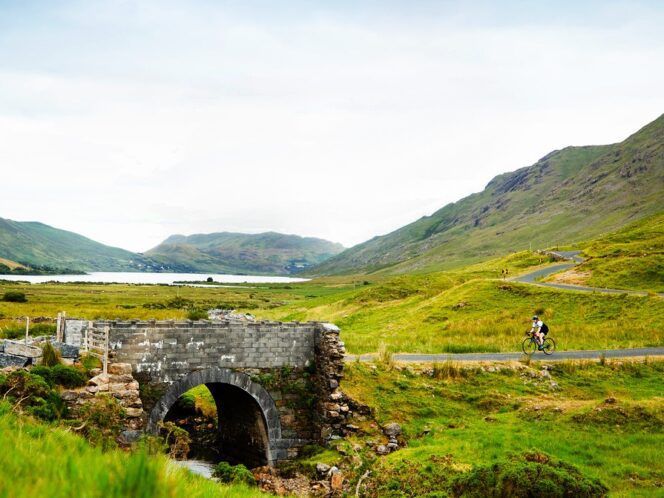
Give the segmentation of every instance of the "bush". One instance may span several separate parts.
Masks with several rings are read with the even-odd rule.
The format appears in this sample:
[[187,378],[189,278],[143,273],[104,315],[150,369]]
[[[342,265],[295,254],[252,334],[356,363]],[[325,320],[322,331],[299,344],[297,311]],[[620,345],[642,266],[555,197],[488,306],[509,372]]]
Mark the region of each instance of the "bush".
[[20,407],[25,409],[29,413],[45,420],[55,420],[65,416],[67,410],[64,402],[57,392],[54,391],[46,380],[40,376],[24,370],[17,370],[6,376],[0,376],[0,394],[16,400]]
[[23,303],[27,302],[27,299],[25,293],[16,291],[6,291],[3,296],[2,301],[9,302]]
[[91,354],[82,354],[80,360],[81,364],[86,371],[87,372],[95,368],[102,368],[102,361],[97,357]]
[[32,374],[43,378],[47,383],[51,387],[56,385],[71,389],[84,386],[87,380],[85,373],[78,368],[72,366],[57,364],[57,365],[50,367],[43,365],[36,366],[31,369]]
[[243,483],[249,485],[255,485],[256,483],[255,477],[247,467],[241,464],[234,466],[222,461],[214,468],[213,477],[218,478],[220,482],[229,484],[234,483],[238,484]]
[[480,466],[455,478],[451,485],[451,494],[456,497],[489,497],[500,498],[545,496],[550,498],[571,496],[600,497],[605,496],[608,490],[599,480],[585,477],[574,467],[564,462],[555,460],[542,453],[526,453],[506,461],[487,466]]
[[207,311],[198,309],[192,309],[187,312],[187,318],[190,320],[203,320],[208,319],[208,315]]
[[60,352],[54,348],[50,342],[46,342],[42,347],[42,357],[41,364],[45,366],[50,367],[60,364],[61,359]]
[[188,432],[184,429],[171,422],[166,422],[159,425],[163,432],[165,432],[164,437],[165,444],[167,445],[169,454],[170,457],[177,460],[186,459],[190,450],[191,438]]
[[104,449],[109,449],[117,446],[116,439],[122,429],[124,420],[126,416],[124,410],[117,400],[111,396],[105,395],[98,395],[89,402],[82,406],[78,417],[85,422],[79,430],[88,440],[92,444],[100,447]]

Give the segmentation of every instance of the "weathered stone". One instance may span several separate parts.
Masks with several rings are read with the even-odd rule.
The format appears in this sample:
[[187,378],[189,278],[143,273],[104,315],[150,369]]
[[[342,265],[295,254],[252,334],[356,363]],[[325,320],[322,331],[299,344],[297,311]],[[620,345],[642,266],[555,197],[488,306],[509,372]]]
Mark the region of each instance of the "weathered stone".
[[392,422],[394,423],[388,423],[388,424],[384,426],[383,431],[388,437],[397,437],[402,434],[402,429],[400,425],[398,423]]
[[316,471],[319,476],[326,476],[329,471],[331,467],[327,464],[323,463],[317,463],[316,466]]
[[331,475],[330,484],[331,489],[338,492],[343,490],[343,486],[344,480],[343,476],[341,472],[338,472]]
[[20,356],[35,360],[42,357],[42,349],[39,347],[24,344],[23,342],[7,340],[5,342],[5,349],[4,353],[9,355]]
[[25,367],[31,361],[28,358],[5,353],[0,353],[0,368],[13,367]]
[[125,411],[128,418],[135,418],[140,417],[143,413],[143,412],[142,408],[125,408]]
[[378,445],[375,450],[378,455],[386,455],[390,453],[390,450],[384,445]]
[[88,381],[88,385],[96,385],[94,386],[108,385],[109,383],[109,376],[102,373],[92,378]]
[[138,441],[142,435],[142,431],[129,429],[121,432],[119,438],[119,443],[123,445],[129,445]]
[[73,391],[63,391],[60,395],[61,397],[64,402],[77,400],[79,397],[79,392]]
[[79,347],[61,342],[55,341],[51,341],[51,343],[55,349],[59,351],[63,359],[75,359],[79,357]]
[[132,375],[132,368],[131,364],[127,363],[110,363],[108,366],[108,370],[109,374],[118,375]]

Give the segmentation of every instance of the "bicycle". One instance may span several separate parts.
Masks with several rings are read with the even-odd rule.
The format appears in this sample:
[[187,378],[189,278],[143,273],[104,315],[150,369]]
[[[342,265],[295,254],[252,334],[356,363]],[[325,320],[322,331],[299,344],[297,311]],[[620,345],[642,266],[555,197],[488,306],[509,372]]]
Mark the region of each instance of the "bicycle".
[[[534,334],[527,330],[526,333],[527,337],[523,340],[522,345],[523,353],[529,356],[535,353],[539,348],[539,344],[538,344]],[[555,351],[556,345],[554,340],[550,337],[545,337],[542,344],[541,351],[546,355],[551,355]]]

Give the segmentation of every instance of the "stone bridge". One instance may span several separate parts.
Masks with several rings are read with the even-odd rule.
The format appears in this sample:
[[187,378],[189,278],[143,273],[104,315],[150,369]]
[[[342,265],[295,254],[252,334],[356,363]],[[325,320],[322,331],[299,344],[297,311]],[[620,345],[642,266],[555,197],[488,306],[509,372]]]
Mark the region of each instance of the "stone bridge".
[[219,422],[219,440],[223,454],[250,467],[274,463],[296,457],[303,446],[314,442],[322,443],[333,434],[340,432],[349,409],[338,386],[342,376],[344,347],[339,338],[339,330],[335,325],[315,322],[300,323],[225,321],[129,321],[99,321],[94,323],[95,328],[110,327],[109,337],[111,362],[131,364],[133,377],[139,382],[141,398],[146,416],[145,429],[153,433],[159,431],[159,425],[180,396],[191,388],[202,384],[208,387],[216,402]]

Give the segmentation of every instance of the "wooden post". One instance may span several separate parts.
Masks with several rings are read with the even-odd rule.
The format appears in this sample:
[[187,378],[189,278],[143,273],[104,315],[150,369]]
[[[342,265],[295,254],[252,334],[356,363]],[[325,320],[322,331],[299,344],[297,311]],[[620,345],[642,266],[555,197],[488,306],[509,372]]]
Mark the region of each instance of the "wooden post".
[[104,331],[104,339],[103,362],[103,373],[106,375],[108,372],[108,360],[109,338],[109,326],[105,326]]
[[86,353],[89,352],[89,333],[92,329],[93,325],[93,321],[89,321],[87,327],[85,331],[84,340],[84,350]]
[[56,341],[58,340],[60,333],[61,328],[62,314],[59,312],[57,316],[56,327]]
[[64,335],[66,328],[66,312],[64,311],[63,310],[62,315],[61,327],[58,341],[60,342],[64,342]]
[[26,317],[26,325],[25,338],[25,342],[26,346],[28,344],[29,330],[30,322],[30,318],[28,317]]

